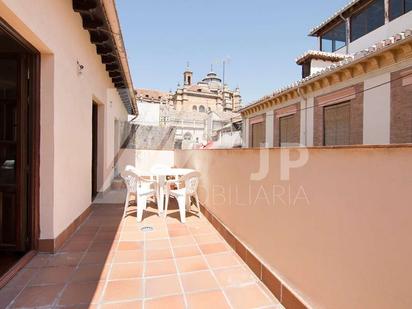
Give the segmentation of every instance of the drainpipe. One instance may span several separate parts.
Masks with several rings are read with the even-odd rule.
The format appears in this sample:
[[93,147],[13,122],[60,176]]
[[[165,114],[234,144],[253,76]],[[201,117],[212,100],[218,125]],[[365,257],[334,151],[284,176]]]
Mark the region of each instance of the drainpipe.
[[389,5],[389,0],[385,0],[384,3],[385,19],[385,24],[389,23],[390,22],[389,17],[389,10],[390,12]]
[[[305,107],[304,111],[305,117],[305,124],[304,139],[304,143],[307,148],[307,99],[306,95],[302,92],[300,87],[298,87],[297,90],[300,97],[302,97],[305,103]],[[302,112],[302,107],[301,110]]]
[[345,37],[346,43],[346,55],[350,54],[349,53],[350,34],[350,19],[348,18],[344,18],[343,14],[342,13],[339,15],[341,19],[342,19],[345,24],[346,34],[346,39]]

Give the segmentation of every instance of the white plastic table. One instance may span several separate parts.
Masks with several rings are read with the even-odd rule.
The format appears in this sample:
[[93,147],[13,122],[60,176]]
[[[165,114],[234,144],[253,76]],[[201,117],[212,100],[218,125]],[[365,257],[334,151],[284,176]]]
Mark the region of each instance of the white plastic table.
[[183,168],[160,167],[156,167],[151,170],[151,174],[157,178],[158,182],[159,198],[158,203],[158,207],[159,213],[163,213],[164,211],[164,199],[165,195],[164,190],[164,186],[166,182],[166,177],[169,176],[174,176],[176,177],[185,175],[195,171],[196,170]]

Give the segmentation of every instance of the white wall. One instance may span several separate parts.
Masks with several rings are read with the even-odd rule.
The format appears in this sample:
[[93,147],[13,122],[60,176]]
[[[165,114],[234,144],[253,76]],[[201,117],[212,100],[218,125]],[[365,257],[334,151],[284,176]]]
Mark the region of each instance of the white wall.
[[274,145],[274,111],[272,110],[273,111],[268,111],[266,114],[266,135],[265,133],[266,139],[266,146],[269,147],[273,147]]
[[364,144],[390,144],[390,116],[391,94],[390,82],[391,78],[391,73],[386,73],[381,75],[365,80],[364,85],[365,89],[364,98],[363,131],[363,140]]
[[137,103],[139,114],[135,122],[142,125],[146,125],[159,126],[160,116],[160,104],[143,102],[139,101]]
[[143,173],[149,173],[155,167],[161,165],[161,166],[174,167],[174,151],[156,150],[142,150],[128,149],[124,149],[119,159],[118,163],[119,171],[123,171],[127,165],[131,165],[136,167],[140,171]]
[[314,115],[313,110],[314,103],[314,99],[315,98],[311,97],[306,100],[307,101],[303,100],[301,101],[301,105],[300,122],[301,126],[300,127],[300,143],[305,146],[309,147],[313,146],[313,128],[314,118],[313,120]]
[[249,146],[249,118],[243,118],[242,123],[242,129],[243,135],[242,142],[243,148],[248,148]]

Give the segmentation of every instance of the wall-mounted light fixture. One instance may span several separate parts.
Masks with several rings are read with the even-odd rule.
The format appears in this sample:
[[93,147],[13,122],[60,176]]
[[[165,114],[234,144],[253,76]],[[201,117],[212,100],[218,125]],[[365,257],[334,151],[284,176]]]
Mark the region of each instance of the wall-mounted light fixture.
[[77,67],[78,73],[80,76],[83,72],[85,68],[83,64],[81,64],[77,59]]

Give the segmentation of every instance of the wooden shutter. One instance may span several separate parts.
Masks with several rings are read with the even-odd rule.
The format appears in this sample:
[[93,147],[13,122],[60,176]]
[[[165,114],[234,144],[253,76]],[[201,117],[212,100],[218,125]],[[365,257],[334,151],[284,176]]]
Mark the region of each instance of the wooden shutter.
[[350,103],[342,103],[332,106],[328,106],[324,108],[324,145],[328,146],[329,145],[350,145]]
[[261,143],[265,143],[265,122],[260,122],[258,123],[252,124],[252,133],[251,131],[252,137],[252,147],[255,148],[261,147]]
[[286,116],[279,118],[279,143],[281,147],[299,143],[298,137],[299,133],[299,127],[297,127],[297,123],[296,119],[297,115],[293,113],[293,115]]

